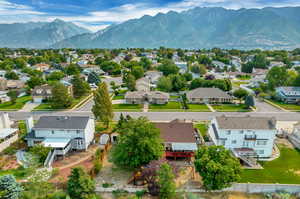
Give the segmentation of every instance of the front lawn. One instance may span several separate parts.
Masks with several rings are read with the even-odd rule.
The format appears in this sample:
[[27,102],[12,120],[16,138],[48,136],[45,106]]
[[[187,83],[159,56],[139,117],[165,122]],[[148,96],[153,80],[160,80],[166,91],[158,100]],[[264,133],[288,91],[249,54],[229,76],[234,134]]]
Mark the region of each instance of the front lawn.
[[203,137],[207,136],[208,128],[208,124],[205,122],[198,122],[200,123],[196,123],[194,126],[194,128],[197,128],[201,135]]
[[296,112],[300,111],[300,105],[294,104],[288,104],[281,102],[273,100],[268,100],[271,102],[279,106],[284,109],[292,111],[298,111]]
[[214,109],[219,112],[248,112],[252,111],[251,109],[247,108],[247,106],[243,104],[223,104],[221,105],[211,105],[213,108]]
[[113,99],[114,100],[120,100],[125,99],[125,96],[123,95],[116,95],[118,96],[114,96]]
[[28,177],[33,174],[33,170],[29,168],[28,169],[24,168],[21,165],[19,168],[15,169],[4,170],[0,170],[0,176],[7,175],[14,175],[15,178],[19,180],[24,179],[27,177]]
[[206,104],[188,104],[189,109],[186,111],[191,112],[210,112],[210,109],[208,108]]
[[149,109],[152,111],[176,111],[174,110],[179,111],[177,110],[181,111],[182,111],[181,107],[181,103],[179,102],[175,102],[171,101],[166,104],[153,104],[149,105]]
[[241,177],[241,182],[248,183],[246,182],[257,183],[271,183],[294,184],[300,184],[300,151],[282,146],[280,146],[280,153],[281,153],[279,158],[269,162],[260,162],[264,169],[258,170],[253,170],[243,169]]
[[[60,109],[54,109],[51,105],[51,103],[41,103],[41,104],[33,109],[36,111],[51,110],[60,110]],[[83,96],[77,99],[73,99],[72,105],[68,108],[65,109],[70,109],[72,108],[83,101],[83,100],[87,98],[87,95]],[[61,111],[62,110],[64,109],[61,109]]]
[[0,105],[0,110],[18,110],[22,109],[24,105],[28,102],[32,100],[32,97],[30,96],[25,96],[17,98],[16,102],[17,103],[13,104],[10,102],[5,102],[1,104]]
[[136,111],[141,111],[141,110],[143,106],[144,105],[138,104],[113,104],[113,107],[114,111],[131,111],[129,112]]

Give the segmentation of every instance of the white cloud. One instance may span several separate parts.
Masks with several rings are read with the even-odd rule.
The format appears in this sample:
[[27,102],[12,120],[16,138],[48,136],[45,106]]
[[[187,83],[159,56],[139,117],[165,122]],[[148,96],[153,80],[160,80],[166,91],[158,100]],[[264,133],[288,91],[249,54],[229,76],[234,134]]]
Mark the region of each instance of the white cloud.
[[[287,6],[300,6],[300,1],[290,0],[278,2],[279,1],[274,2],[270,1],[267,3],[260,0],[183,0],[180,2],[172,3],[162,6],[149,3],[145,3],[125,4],[105,10],[91,12],[86,15],[72,16],[49,16],[49,14],[36,11],[29,6],[11,3],[6,0],[0,0],[0,23],[24,22],[31,21],[50,21],[59,18],[63,20],[72,22],[83,27],[88,28],[93,31],[99,30],[107,27],[111,23],[120,23],[132,19],[139,18],[145,15],[153,16],[159,13],[166,13],[169,11],[182,11],[197,7],[210,7],[214,6],[223,7],[231,9],[248,8],[260,8],[270,6],[278,7]],[[38,2],[40,0],[34,0]],[[99,25],[93,25],[95,24],[101,24]]]

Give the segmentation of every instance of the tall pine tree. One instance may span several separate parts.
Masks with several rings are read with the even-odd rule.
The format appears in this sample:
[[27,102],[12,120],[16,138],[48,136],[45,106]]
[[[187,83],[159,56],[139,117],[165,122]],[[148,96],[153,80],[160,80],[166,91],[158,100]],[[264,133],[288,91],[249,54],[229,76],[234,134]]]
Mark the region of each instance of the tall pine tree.
[[96,119],[102,121],[108,128],[110,122],[113,118],[114,117],[111,99],[109,94],[107,86],[105,82],[102,82],[96,91],[94,91],[94,105],[92,109],[92,111]]

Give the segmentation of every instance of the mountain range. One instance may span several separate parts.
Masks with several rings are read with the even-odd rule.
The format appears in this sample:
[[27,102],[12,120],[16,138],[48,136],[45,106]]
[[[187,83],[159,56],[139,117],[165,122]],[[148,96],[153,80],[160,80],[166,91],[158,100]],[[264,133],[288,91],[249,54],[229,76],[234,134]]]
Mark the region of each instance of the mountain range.
[[47,48],[54,44],[58,42],[76,35],[78,35],[86,33],[90,33],[90,31],[86,29],[80,27],[72,23],[66,22],[62,20],[57,19],[51,22],[34,22],[24,23],[4,24],[0,24],[0,47],[19,48]]
[[[30,23],[20,24],[0,25],[0,47],[60,48],[129,48],[133,47],[146,48],[156,48],[162,46],[176,48],[185,48],[189,49],[204,48],[211,48],[215,47],[224,48],[251,49],[255,48],[272,49],[292,49],[300,46],[300,7],[289,7],[275,8],[269,7],[261,9],[244,9],[234,10],[217,7],[202,7],[180,12],[171,11],[165,14],[160,13],[154,16],[144,16],[138,19],[129,20],[120,24],[112,25],[105,29],[92,33],[71,23],[65,22],[60,20],[56,20],[50,23]],[[7,26],[6,31],[1,27]]]

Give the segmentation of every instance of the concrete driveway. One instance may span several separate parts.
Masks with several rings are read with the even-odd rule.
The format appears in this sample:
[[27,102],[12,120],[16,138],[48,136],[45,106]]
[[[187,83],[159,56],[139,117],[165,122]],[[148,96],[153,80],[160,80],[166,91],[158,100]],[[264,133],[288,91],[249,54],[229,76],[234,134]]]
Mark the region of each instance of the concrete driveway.
[[269,113],[278,112],[283,112],[283,111],[263,101],[258,100],[260,99],[255,98],[255,103],[257,110],[257,112],[271,112]]

